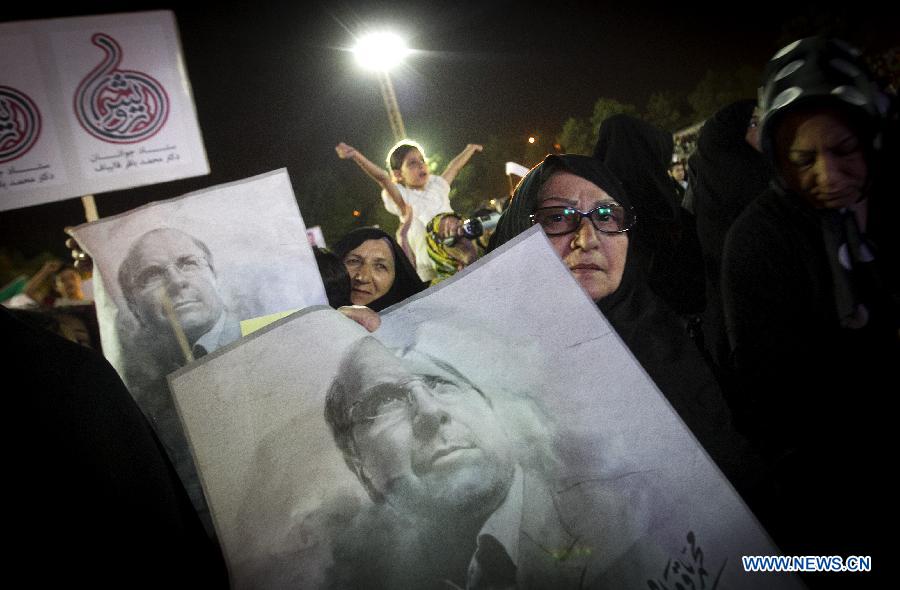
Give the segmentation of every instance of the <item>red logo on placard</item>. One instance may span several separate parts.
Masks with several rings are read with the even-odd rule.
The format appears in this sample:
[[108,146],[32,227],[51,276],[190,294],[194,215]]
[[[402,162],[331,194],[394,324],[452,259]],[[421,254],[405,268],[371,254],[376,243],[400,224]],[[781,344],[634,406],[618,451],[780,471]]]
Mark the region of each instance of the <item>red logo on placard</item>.
[[169,114],[169,99],[163,86],[151,76],[142,72],[119,69],[123,54],[121,47],[111,36],[101,33],[97,33],[92,36],[91,42],[106,53],[102,62],[84,78],[77,88],[74,103],[75,112],[81,126],[92,136],[110,143],[135,143],[152,137],[164,126]]
[[41,118],[39,110],[31,98],[22,92],[13,88],[5,86],[0,86],[0,164],[17,159],[26,153],[34,146],[41,132]]

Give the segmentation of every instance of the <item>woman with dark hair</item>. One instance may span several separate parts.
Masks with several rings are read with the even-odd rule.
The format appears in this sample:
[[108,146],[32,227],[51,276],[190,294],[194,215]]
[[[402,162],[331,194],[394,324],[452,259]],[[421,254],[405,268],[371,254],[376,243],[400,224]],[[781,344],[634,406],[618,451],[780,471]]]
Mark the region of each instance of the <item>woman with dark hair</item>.
[[647,285],[646,278],[633,255],[631,229],[642,221],[635,218],[630,198],[618,180],[601,161],[591,157],[575,155],[550,155],[521,181],[509,206],[501,217],[490,244],[493,250],[535,224],[541,225],[555,250],[584,290],[592,299],[670,403],[714,460],[746,498],[758,492],[752,488],[758,475],[746,452],[746,446],[731,428],[729,413],[715,379],[700,353],[687,336],[679,319]]
[[377,228],[366,227],[351,231],[334,245],[334,252],[345,265],[351,280],[351,300],[354,305],[364,305],[375,311],[380,311],[426,289],[428,284],[421,281],[412,265],[396,241],[387,233]]
[[759,444],[774,467],[783,491],[781,502],[792,525],[781,548],[795,553],[864,555],[886,547],[877,544],[888,508],[883,460],[895,414],[887,404],[897,393],[897,362],[900,357],[900,267],[896,168],[897,154],[885,153],[884,97],[874,85],[856,50],[835,39],[812,37],[794,42],[777,53],[765,68],[760,104],[762,115],[760,136],[763,154],[776,172],[773,187],[754,200],[734,223],[725,242],[722,282],[727,326],[743,407],[740,413],[748,435]]

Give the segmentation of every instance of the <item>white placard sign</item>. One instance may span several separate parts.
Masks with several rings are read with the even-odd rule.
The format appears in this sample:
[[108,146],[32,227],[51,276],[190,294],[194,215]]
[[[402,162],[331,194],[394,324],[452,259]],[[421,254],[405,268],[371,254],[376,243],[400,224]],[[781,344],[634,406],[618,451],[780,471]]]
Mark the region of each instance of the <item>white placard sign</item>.
[[187,432],[235,588],[455,588],[482,587],[505,588],[802,588],[798,578],[788,574],[745,574],[740,556],[778,554],[766,533],[552,249],[537,226],[450,279],[384,312],[382,326],[372,335],[336,311],[319,308],[299,312],[246,337],[241,343],[170,375],[169,382]]
[[309,240],[311,245],[316,246],[322,248],[326,248],[326,245],[323,232],[321,226],[314,226],[307,229],[307,236]]
[[182,54],[174,14],[169,11],[149,12],[15,22],[0,24],[0,173],[0,210],[19,208],[57,200],[208,174],[209,168]]

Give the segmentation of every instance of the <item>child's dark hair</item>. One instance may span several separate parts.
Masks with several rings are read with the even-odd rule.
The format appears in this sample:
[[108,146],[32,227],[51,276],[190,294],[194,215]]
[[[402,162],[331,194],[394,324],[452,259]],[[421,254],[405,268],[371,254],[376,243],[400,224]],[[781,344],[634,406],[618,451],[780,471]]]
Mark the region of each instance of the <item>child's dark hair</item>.
[[414,149],[419,151],[424,159],[425,155],[424,150],[420,144],[410,139],[403,139],[392,147],[388,154],[387,161],[388,168],[393,171],[401,169],[403,161],[407,154]]

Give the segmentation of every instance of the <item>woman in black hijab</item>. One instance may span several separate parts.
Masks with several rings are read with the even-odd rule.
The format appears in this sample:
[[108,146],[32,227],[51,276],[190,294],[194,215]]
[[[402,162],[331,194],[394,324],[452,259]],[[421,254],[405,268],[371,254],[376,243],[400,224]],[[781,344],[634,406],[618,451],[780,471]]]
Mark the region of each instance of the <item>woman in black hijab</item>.
[[693,216],[682,207],[668,170],[673,155],[674,141],[670,133],[632,116],[620,114],[608,118],[601,124],[593,156],[602,161],[621,182],[640,221],[630,235],[631,247],[630,251],[631,263],[639,273],[644,275],[650,288],[678,314],[686,320],[703,310],[705,288],[701,253]]
[[[698,350],[686,335],[679,319],[651,290],[633,255],[632,226],[636,227],[643,221],[638,217],[635,221],[629,196],[616,178],[602,162],[592,157],[573,155],[550,155],[521,181],[509,206],[501,217],[489,247],[495,249],[536,223],[542,225],[554,248],[655,383],[713,459],[745,496],[756,494],[748,487],[754,484],[756,463],[751,464],[744,441],[735,435],[730,423],[730,416],[715,379]],[[565,216],[571,217],[568,227],[561,225]]]
[[[895,504],[885,472],[885,451],[893,443],[900,337],[900,239],[897,231],[898,185],[896,144],[890,144],[891,120],[884,115],[882,98],[857,50],[836,39],[809,37],[784,46],[766,65],[760,97],[760,137],[764,158],[774,167],[773,185],[749,204],[728,231],[723,254],[722,291],[733,365],[742,404],[735,408],[747,435],[760,446],[776,472],[782,493],[780,501],[792,524],[781,547],[788,555],[821,553],[888,556],[883,520]],[[833,510],[835,506],[854,506],[853,511]]]
[[721,109],[705,122],[700,132],[695,153],[690,157],[691,181],[687,194],[685,206],[693,210],[704,262],[706,281],[706,308],[702,314],[704,339],[706,347],[717,366],[726,366],[730,351],[725,324],[721,291],[721,268],[725,237],[733,222],[750,202],[765,190],[771,177],[771,171],[760,152],[752,143],[751,133],[759,127],[753,116],[757,100],[747,99],[732,103]]
[[428,285],[420,280],[414,268],[396,241],[388,234],[380,229],[367,227],[353,230],[334,245],[334,252],[347,268],[351,282],[351,301],[357,305],[365,305],[375,311],[380,311],[411,296],[424,290]]

